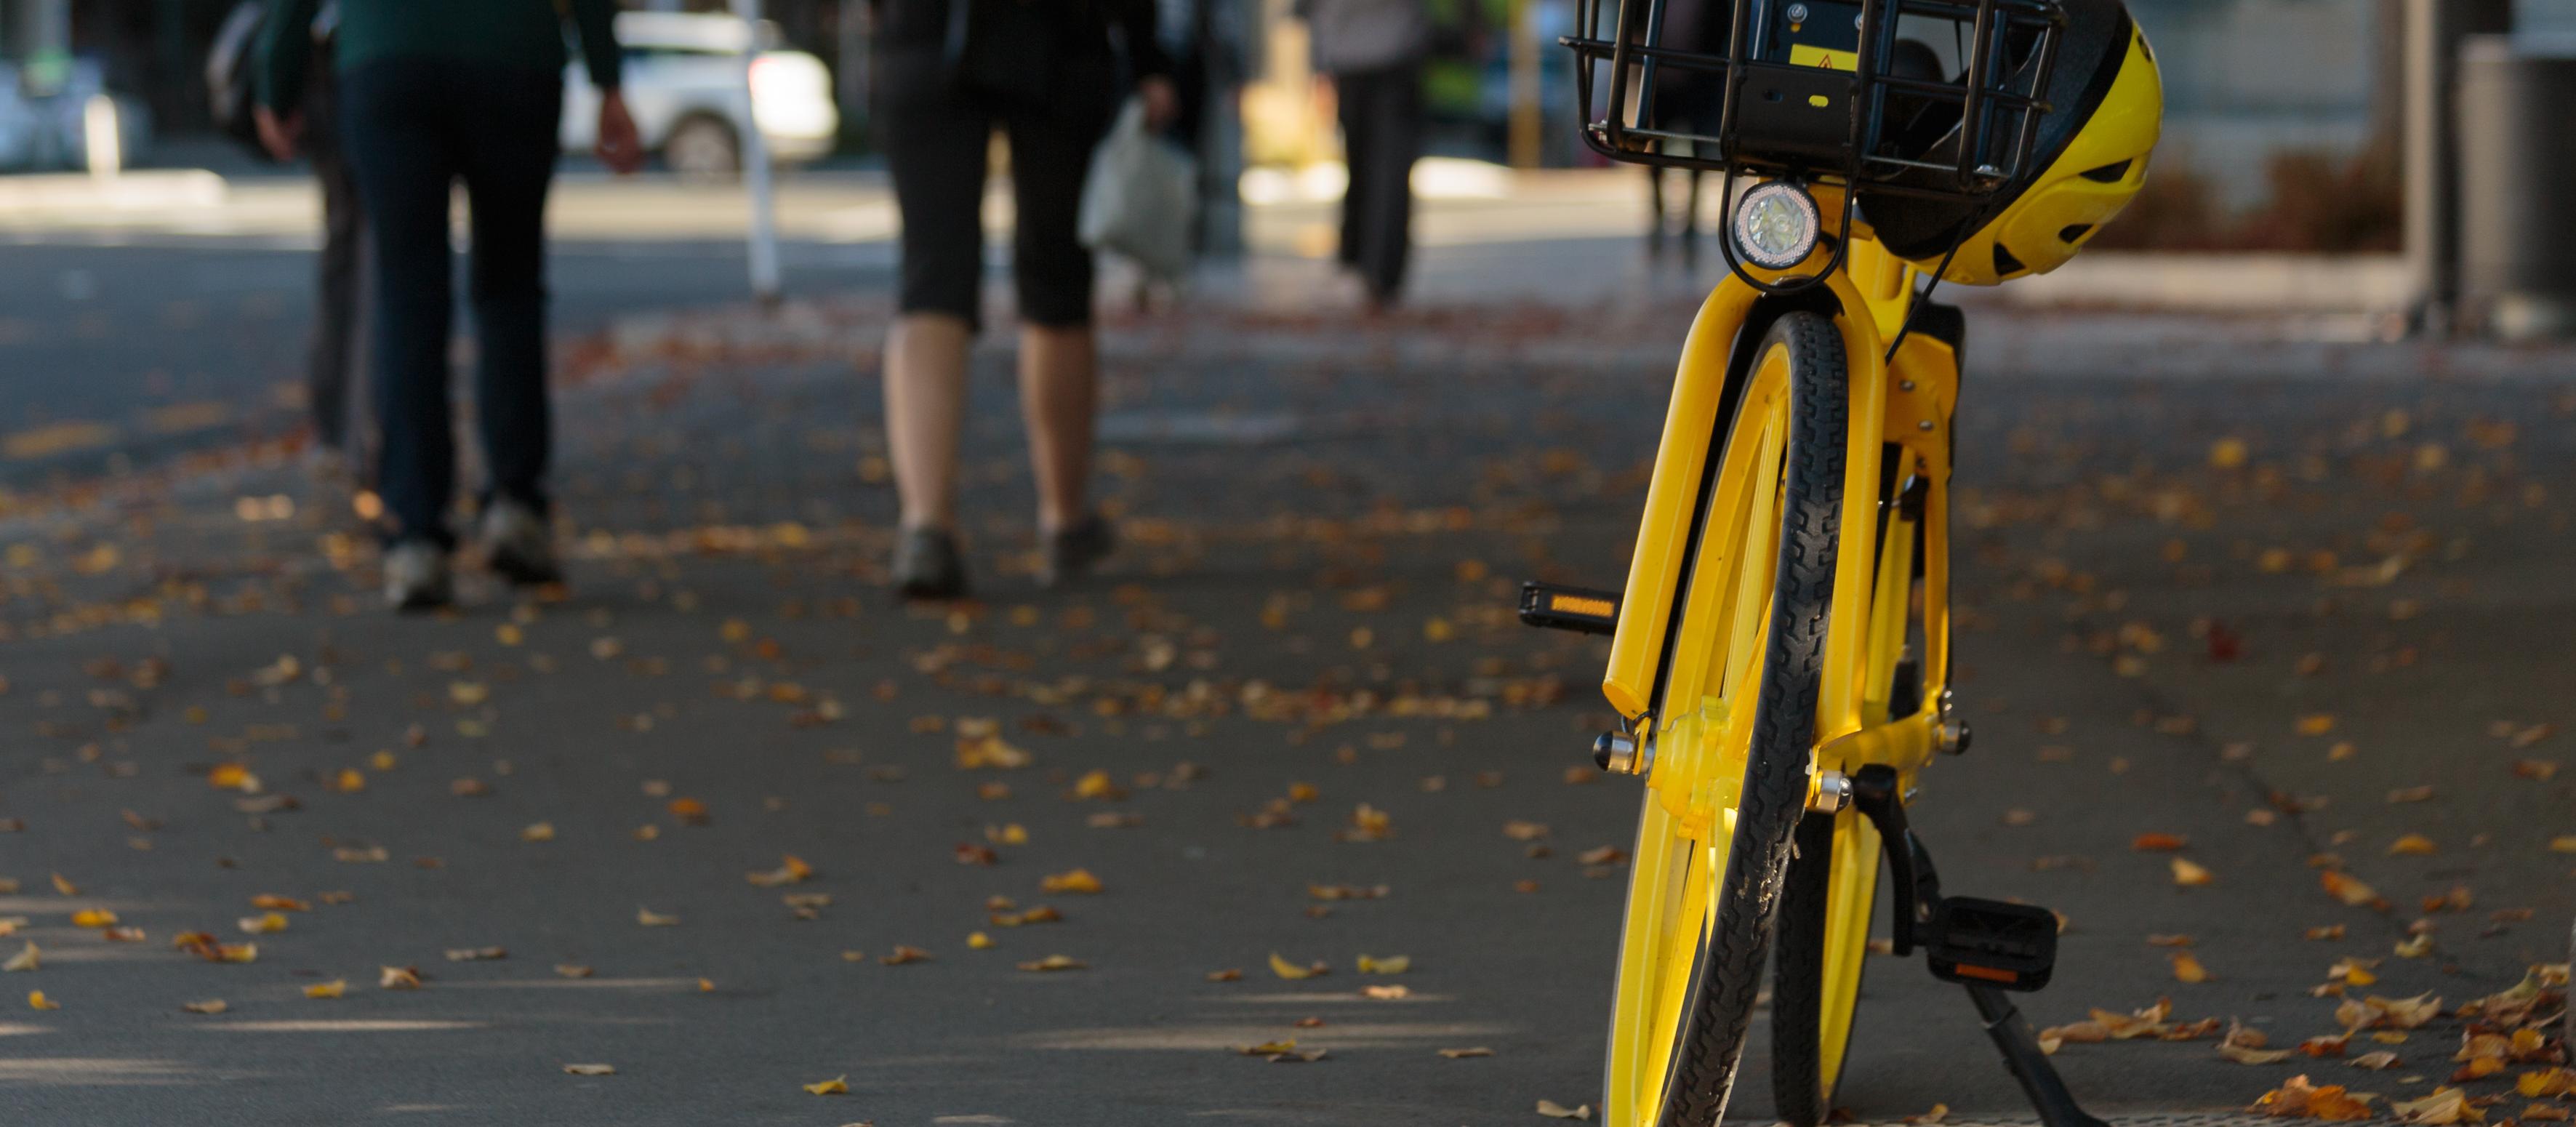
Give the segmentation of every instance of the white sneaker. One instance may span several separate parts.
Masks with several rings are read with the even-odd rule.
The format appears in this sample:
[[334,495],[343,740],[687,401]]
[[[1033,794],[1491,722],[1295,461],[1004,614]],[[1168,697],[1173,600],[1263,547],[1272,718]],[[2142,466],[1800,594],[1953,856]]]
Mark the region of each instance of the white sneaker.
[[434,609],[448,605],[453,598],[446,553],[428,540],[411,539],[401,541],[387,548],[382,557],[385,596],[389,605],[400,612]]
[[479,522],[488,567],[516,585],[538,585],[558,581],[562,576],[552,548],[551,531],[546,521],[533,508],[511,499],[496,498],[485,507]]

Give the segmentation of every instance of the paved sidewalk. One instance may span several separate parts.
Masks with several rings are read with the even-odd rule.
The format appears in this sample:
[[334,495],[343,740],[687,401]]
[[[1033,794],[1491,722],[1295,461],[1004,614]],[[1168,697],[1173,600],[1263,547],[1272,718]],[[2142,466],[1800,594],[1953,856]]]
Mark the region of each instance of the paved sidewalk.
[[[1593,1103],[1624,867],[1585,855],[1629,844],[1636,793],[1579,768],[1602,715],[1597,641],[1522,631],[1507,610],[1521,577],[1615,583],[1622,570],[1687,300],[1522,302],[1434,290],[1431,309],[1372,325],[1256,301],[1113,325],[1103,483],[1128,549],[1090,589],[1045,596],[1027,578],[1029,496],[1003,354],[980,356],[968,495],[979,604],[946,613],[891,608],[881,571],[891,505],[878,433],[870,301],[805,306],[757,327],[735,315],[641,318],[577,347],[561,418],[569,593],[529,600],[474,581],[455,615],[401,620],[375,609],[371,551],[283,453],[214,460],[20,512],[5,535],[0,871],[42,968],[0,978],[0,1122],[52,1123],[1536,1124],[1535,1102]],[[2341,343],[2331,383],[2311,353],[2219,348],[2242,324],[1980,313],[1971,335],[2010,361],[1973,377],[1962,458],[1962,689],[1979,747],[1931,772],[1918,815],[1953,890],[2047,902],[2070,919],[2057,985],[2028,1004],[2045,1025],[2173,998],[2177,1019],[2240,1018],[2282,1046],[2334,1030],[2335,999],[2310,996],[2339,959],[2377,960],[2368,993],[2467,1002],[2566,956],[2571,715],[2559,641],[2576,622],[2568,485],[2576,391],[2561,356]],[[2023,1113],[1956,992],[1890,960],[1873,966],[1845,1104],[1862,1120]],[[2338,1060],[2229,1064],[2211,1039],[2068,1045],[2056,1059],[2096,1112],[2238,1109],[2295,1073],[2406,1098],[2446,1081],[2460,1024],[2445,1017],[2393,1047],[2404,1067],[2365,1074]],[[2211,882],[2183,888],[2140,834],[2176,835]],[[226,963],[172,948],[190,930],[258,953]],[[2374,885],[2389,910],[2338,903],[2320,872]],[[1277,1064],[1236,1050],[1290,1040],[1323,1060]],[[2177,981],[2172,936],[2188,935],[2207,981]],[[112,911],[140,940],[109,941],[77,911]],[[1400,975],[1361,974],[1360,955],[1411,960]],[[2177,371],[2186,347],[2229,364]],[[1283,980],[1271,957],[1331,974]],[[2421,914],[2430,946],[2397,952]],[[1758,1082],[1734,1111],[1766,1114]]]

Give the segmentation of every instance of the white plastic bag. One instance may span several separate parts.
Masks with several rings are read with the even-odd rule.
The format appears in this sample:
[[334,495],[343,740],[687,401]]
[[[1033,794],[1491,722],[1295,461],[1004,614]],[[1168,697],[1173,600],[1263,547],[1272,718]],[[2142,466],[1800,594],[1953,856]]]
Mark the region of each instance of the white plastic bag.
[[1087,248],[1114,252],[1134,261],[1148,274],[1163,281],[1177,281],[1187,272],[1191,256],[1191,237],[1197,209],[1195,162],[1186,154],[1157,138],[1146,126],[1142,99],[1130,99],[1092,156],[1078,219],[1078,237]]

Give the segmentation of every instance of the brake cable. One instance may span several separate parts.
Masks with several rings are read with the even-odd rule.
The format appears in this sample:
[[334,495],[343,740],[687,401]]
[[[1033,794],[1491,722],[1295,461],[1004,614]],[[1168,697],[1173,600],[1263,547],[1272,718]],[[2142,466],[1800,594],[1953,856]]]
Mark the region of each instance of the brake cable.
[[1882,364],[1892,364],[1898,350],[1912,330],[1917,316],[1929,302],[1934,292],[1942,281],[1960,245],[1955,243],[1944,255],[1923,291],[1909,306],[1906,316],[1882,360]]

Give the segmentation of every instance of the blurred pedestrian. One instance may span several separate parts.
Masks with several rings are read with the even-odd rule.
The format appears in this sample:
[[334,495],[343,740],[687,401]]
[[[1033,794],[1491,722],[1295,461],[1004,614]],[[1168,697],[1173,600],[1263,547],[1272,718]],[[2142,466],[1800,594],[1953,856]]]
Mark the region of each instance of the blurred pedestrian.
[[[385,590],[389,602],[402,610],[435,607],[451,601],[448,556],[456,541],[446,519],[455,483],[448,358],[454,306],[449,221],[452,185],[463,182],[472,219],[471,297],[478,340],[474,401],[489,480],[480,499],[480,533],[488,566],[514,583],[547,583],[559,577],[547,521],[546,473],[551,432],[547,392],[543,212],[556,158],[568,14],[592,81],[601,92],[597,154],[613,171],[630,172],[642,162],[636,132],[619,91],[620,55],[613,31],[614,0],[341,0],[335,39],[339,133],[367,219],[373,280],[372,363],[380,445],[375,479],[386,510]],[[308,130],[301,99],[312,57],[309,28],[320,0],[285,0],[263,35],[259,122],[262,140],[282,158],[294,153]]]
[[[1156,38],[1153,0],[873,0],[877,19],[872,98],[902,221],[900,309],[885,346],[884,385],[889,442],[901,504],[901,529],[892,568],[905,598],[956,598],[968,584],[954,529],[958,448],[965,415],[968,350],[978,326],[983,268],[981,207],[990,139],[997,126],[1007,137],[1015,208],[1013,260],[1020,323],[1019,384],[1037,492],[1043,582],[1051,587],[1081,576],[1113,549],[1113,532],[1087,501],[1097,397],[1097,349],[1092,327],[1093,260],[1077,238],[1076,221],[1093,149],[1108,125],[1123,87],[1132,84],[1156,127],[1171,120],[1177,100]],[[1128,77],[1122,82],[1115,47],[1123,47]]]
[[[1701,67],[1661,64],[1655,68],[1649,127],[1659,130],[1707,135],[1716,132],[1722,96],[1719,72]],[[1699,213],[1703,172],[1696,168],[1684,170],[1685,193],[1674,224],[1668,224],[1664,169],[1646,164],[1649,198],[1648,250],[1650,257],[1660,259],[1667,231],[1677,224],[1681,260],[1686,269],[1696,264]],[[1662,30],[1656,41],[1661,47],[1711,56],[1723,55],[1730,29],[1724,16],[1732,10],[1731,4],[1712,13],[1710,0],[1664,0]],[[1652,8],[1640,5],[1633,17],[1641,27]],[[1668,148],[1685,143],[1697,155],[1697,143],[1663,142]]]
[[1330,81],[1343,135],[1348,182],[1343,203],[1339,261],[1360,275],[1372,309],[1384,310],[1398,300],[1407,268],[1411,208],[1410,173],[1421,149],[1424,129],[1423,64],[1432,42],[1433,24],[1422,0],[1298,0],[1297,11],[1308,23],[1316,73]]
[[369,443],[354,440],[351,383],[359,334],[363,221],[354,177],[338,137],[336,110],[338,101],[333,49],[339,9],[338,0],[327,0],[311,26],[313,59],[303,93],[304,152],[316,176],[323,212],[323,245],[317,260],[315,324],[308,348],[306,374],[307,404],[316,443],[334,477],[366,476],[359,457]]

